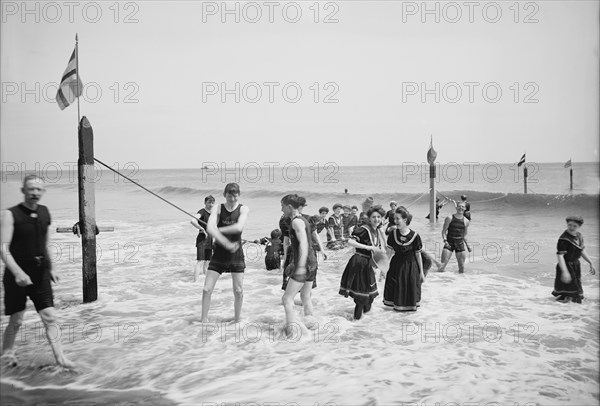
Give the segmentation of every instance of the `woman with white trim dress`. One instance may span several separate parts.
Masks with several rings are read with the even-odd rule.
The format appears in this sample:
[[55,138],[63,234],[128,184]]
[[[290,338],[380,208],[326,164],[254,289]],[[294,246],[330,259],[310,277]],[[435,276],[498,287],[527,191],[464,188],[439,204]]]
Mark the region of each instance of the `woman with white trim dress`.
[[384,304],[392,307],[398,311],[416,311],[420,305],[421,295],[421,285],[425,279],[422,256],[421,257],[422,243],[419,234],[409,228],[412,216],[404,207],[396,208],[395,219],[397,227],[388,235],[387,244],[394,252],[386,278],[384,293]]

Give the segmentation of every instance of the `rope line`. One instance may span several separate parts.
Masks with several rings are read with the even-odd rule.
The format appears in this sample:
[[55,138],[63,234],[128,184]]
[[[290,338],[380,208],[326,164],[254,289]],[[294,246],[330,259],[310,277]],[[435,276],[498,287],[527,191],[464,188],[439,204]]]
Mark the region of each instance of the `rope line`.
[[508,196],[508,193],[506,193],[502,196],[490,199],[483,200],[470,202],[471,203],[480,203],[493,201],[498,200],[504,198]]
[[[176,205],[172,203],[164,198],[133,180],[107,165],[95,157],[94,160],[108,169],[116,173],[137,186],[143,189],[149,193],[160,199],[179,210],[185,214],[197,220],[197,218],[193,215]],[[202,221],[202,223],[207,224]]]
[[416,202],[429,193],[429,192],[429,191],[422,194],[415,200],[411,203],[409,205],[405,206],[407,208],[415,204]]

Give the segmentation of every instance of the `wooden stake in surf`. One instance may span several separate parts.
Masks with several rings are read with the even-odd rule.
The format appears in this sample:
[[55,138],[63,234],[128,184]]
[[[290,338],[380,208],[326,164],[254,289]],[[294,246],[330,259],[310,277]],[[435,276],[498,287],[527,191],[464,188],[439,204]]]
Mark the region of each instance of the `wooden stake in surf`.
[[570,189],[572,192],[573,188],[573,170],[574,169],[570,168]]
[[527,194],[527,179],[528,173],[526,164],[525,163],[523,171],[524,175],[524,193]]
[[78,174],[79,216],[79,227],[81,232],[82,246],[82,256],[83,302],[88,303],[97,300],[97,273],[96,250],[95,194],[94,175],[93,130],[85,115],[79,123],[79,135],[78,139],[79,147]]
[[437,156],[437,152],[433,148],[432,141],[432,137],[431,135],[430,148],[427,154],[427,158],[429,165],[430,171],[430,209],[429,220],[432,224],[436,222],[436,197],[435,182],[436,174],[435,161]]

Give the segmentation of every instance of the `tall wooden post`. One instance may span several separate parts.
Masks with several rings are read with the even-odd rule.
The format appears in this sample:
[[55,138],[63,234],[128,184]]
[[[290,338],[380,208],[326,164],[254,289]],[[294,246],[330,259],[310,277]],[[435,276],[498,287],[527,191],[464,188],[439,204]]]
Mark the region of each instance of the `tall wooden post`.
[[573,170],[574,169],[570,168],[570,190],[573,190]]
[[524,193],[527,194],[527,177],[528,173],[526,163],[524,166],[523,172],[524,170]]
[[81,232],[82,244],[82,257],[83,263],[82,267],[83,285],[83,302],[88,303],[97,300],[97,275],[96,252],[96,237],[95,204],[93,136],[93,131],[88,119],[84,116],[79,123],[79,133],[78,139],[79,149],[78,172],[79,210],[79,223]]
[[436,169],[434,164],[430,164],[430,200],[429,204],[430,208],[430,214],[429,218],[431,223],[435,223],[437,219],[436,218],[436,192],[435,187]]
[[427,160],[430,166],[430,209],[429,220],[431,224],[435,223],[437,219],[436,212],[437,207],[436,202],[436,197],[435,182],[436,174],[435,161],[437,157],[437,152],[433,148],[432,139],[432,135],[431,137],[430,148],[427,154]]

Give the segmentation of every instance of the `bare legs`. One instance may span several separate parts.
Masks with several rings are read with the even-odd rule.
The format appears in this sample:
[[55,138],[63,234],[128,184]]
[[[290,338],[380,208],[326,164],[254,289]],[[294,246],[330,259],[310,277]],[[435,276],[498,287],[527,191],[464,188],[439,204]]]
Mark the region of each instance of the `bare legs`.
[[[38,312],[45,327],[47,339],[52,349],[57,364],[67,368],[71,368],[76,365],[64,356],[60,339],[61,335],[60,327],[57,323],[57,317],[55,307],[48,307]],[[2,356],[10,358],[12,362],[16,363],[16,359],[14,345],[17,334],[23,322],[23,318],[25,310],[15,313],[11,316],[7,327],[4,333],[4,339],[2,352]]]
[[289,335],[291,334],[291,325],[297,323],[294,305],[294,298],[300,290],[305,316],[311,316],[313,312],[312,300],[311,299],[312,281],[302,283],[290,278],[283,296],[282,301],[284,307],[286,318],[285,332]]
[[[210,308],[212,293],[216,284],[216,283],[220,276],[218,272],[208,269],[204,283],[202,299],[202,305],[201,322],[208,322],[208,313]],[[232,273],[232,284],[234,296],[234,321],[239,322],[241,318],[241,313],[243,301],[243,273]]]

